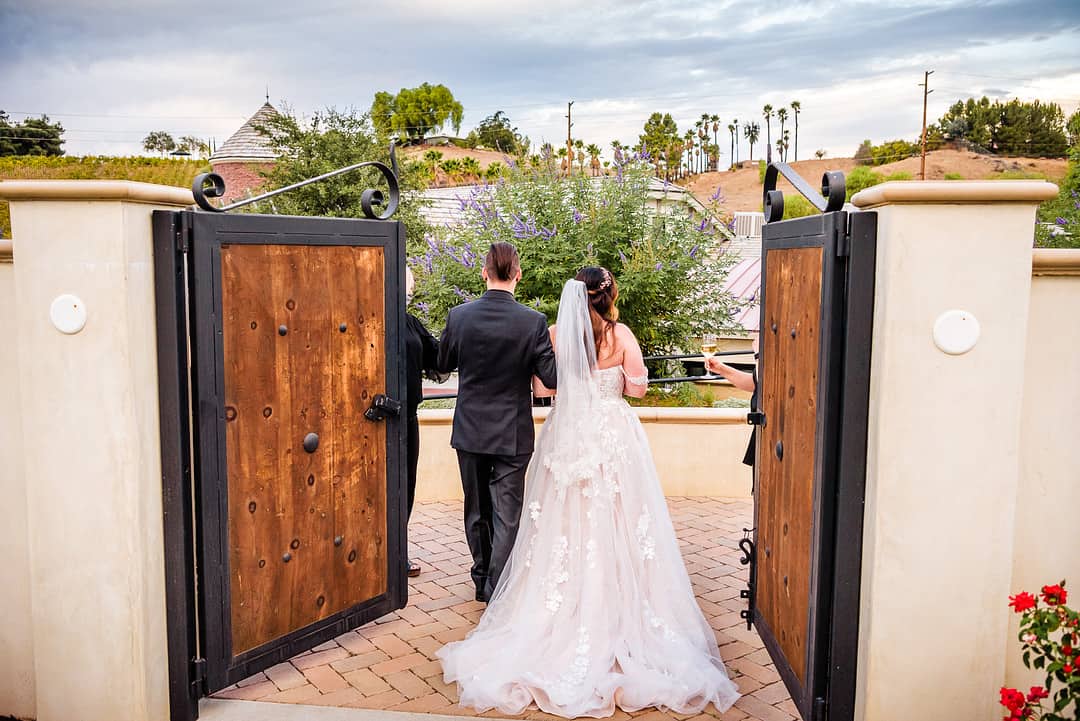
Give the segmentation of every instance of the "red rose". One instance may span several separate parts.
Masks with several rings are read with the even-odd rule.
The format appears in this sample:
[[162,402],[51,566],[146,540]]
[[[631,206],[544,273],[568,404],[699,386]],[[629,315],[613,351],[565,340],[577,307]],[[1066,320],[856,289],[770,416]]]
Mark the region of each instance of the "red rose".
[[1035,702],[1048,697],[1048,691],[1040,686],[1032,686],[1026,700],[1030,702]]
[[1037,599],[1029,593],[1025,592],[1021,592],[1012,597],[1011,595],[1009,606],[1013,608],[1017,613],[1021,613],[1025,611],[1036,607],[1037,603]]
[[1066,675],[1071,674],[1073,670],[1073,666],[1070,664],[1065,664],[1063,667],[1063,671]]
[[1004,687],[1000,688],[1000,704],[1016,714],[1025,707],[1025,698],[1023,694],[1016,689]]
[[1052,606],[1065,604],[1067,597],[1067,593],[1063,586],[1058,584],[1042,586],[1042,598],[1047,604]]
[[1062,650],[1063,654],[1067,655],[1071,655],[1073,651],[1072,647],[1067,644],[1062,646]]

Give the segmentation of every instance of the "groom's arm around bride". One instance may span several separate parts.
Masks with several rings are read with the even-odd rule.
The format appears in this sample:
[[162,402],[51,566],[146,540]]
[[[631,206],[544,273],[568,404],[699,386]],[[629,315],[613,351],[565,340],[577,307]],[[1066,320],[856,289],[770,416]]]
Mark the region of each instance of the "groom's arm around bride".
[[439,367],[442,372],[458,371],[458,397],[455,408],[451,444],[457,450],[465,500],[465,532],[473,557],[472,575],[480,601],[490,597],[516,537],[522,502],[525,470],[533,451],[532,376],[537,376],[548,389],[556,386],[555,358],[544,315],[517,302],[513,294],[522,274],[516,249],[509,243],[494,243],[486,256],[483,274],[488,290],[482,297],[451,309],[439,345]]

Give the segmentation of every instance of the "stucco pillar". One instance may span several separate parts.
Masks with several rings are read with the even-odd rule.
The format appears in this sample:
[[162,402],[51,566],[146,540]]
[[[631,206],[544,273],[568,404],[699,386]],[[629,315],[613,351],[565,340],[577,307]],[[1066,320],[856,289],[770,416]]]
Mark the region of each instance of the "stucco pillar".
[[[16,261],[14,265],[22,429],[20,452],[25,475],[36,712],[38,721],[137,721],[168,718],[161,490],[151,225],[151,211],[191,204],[189,190],[118,181],[9,181],[0,183],[0,196],[10,200]],[[55,326],[51,310],[55,299],[67,293],[74,297],[56,317],[69,331],[78,325],[79,314],[85,310],[85,326],[78,332],[64,333]]]
[[[885,183],[855,195],[854,205],[878,212],[878,240],[870,398],[856,718],[871,721],[918,718],[924,721],[991,718],[999,714],[997,691],[1004,680],[1019,457],[1020,424],[1031,277],[1031,252],[1036,203],[1056,195],[1056,186],[1039,181]],[[941,329],[943,345],[975,339],[969,351],[949,355],[935,343],[935,325],[943,315],[957,309],[969,315]]]

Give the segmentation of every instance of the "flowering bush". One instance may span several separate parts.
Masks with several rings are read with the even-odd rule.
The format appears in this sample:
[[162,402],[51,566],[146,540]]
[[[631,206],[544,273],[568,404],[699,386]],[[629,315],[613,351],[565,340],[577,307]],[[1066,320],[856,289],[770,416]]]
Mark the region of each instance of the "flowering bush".
[[[1080,714],[1080,678],[1080,613],[1066,607],[1067,595],[1064,580],[1057,584],[1043,586],[1040,598],[1024,591],[1010,597],[1010,607],[1022,615],[1018,637],[1023,645],[1023,659],[1025,667],[1046,670],[1045,686],[1032,686],[1027,694],[1016,689],[1004,687],[1000,690],[1000,703],[1009,711],[1004,721],[1017,721],[1023,719],[1041,719],[1045,721],[1067,721],[1070,717],[1061,714],[1073,703],[1073,714]],[[1053,705],[1049,710],[1043,710],[1042,700],[1046,700]],[[1058,691],[1054,691],[1055,684],[1060,684]]]
[[614,176],[591,179],[583,175],[564,177],[550,161],[522,169],[511,162],[508,175],[494,184],[477,186],[459,197],[462,221],[437,230],[421,240],[410,240],[410,264],[417,278],[415,310],[432,328],[442,328],[449,308],[478,296],[485,290],[480,271],[490,242],[508,241],[518,246],[524,277],[517,290],[518,300],[542,311],[554,322],[562,285],[584,265],[601,265],[611,270],[619,284],[620,319],[634,331],[646,354],[684,348],[696,333],[738,328],[732,319],[739,302],[721,290],[726,270],[738,259],[720,250],[721,230],[710,218],[695,217],[688,205],[660,211],[650,193],[652,167],[645,152],[634,156],[617,155]]

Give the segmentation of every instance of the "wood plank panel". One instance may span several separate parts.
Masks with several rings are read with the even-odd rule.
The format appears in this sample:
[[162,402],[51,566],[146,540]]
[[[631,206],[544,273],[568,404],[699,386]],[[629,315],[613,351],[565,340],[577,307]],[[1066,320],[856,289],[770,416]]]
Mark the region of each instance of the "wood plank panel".
[[332,480],[333,488],[334,534],[342,542],[335,547],[333,584],[328,590],[328,610],[335,612],[385,593],[388,587],[387,568],[387,422],[373,422],[363,417],[375,395],[386,392],[384,253],[380,247],[340,248],[328,276],[335,329],[332,342],[333,426]]
[[[332,501],[330,480],[331,388],[329,367],[331,314],[326,282],[327,254],[298,246],[236,245],[222,247],[222,303],[224,352],[232,639],[234,656],[324,617],[325,587],[332,572]],[[303,450],[304,435],[315,432],[323,441],[313,454]]]
[[[766,264],[765,321],[761,337],[765,367],[761,382],[762,407],[768,424],[761,430],[758,503],[756,604],[800,682],[805,684],[810,587],[813,513],[814,449],[816,428],[822,269],[822,248],[809,247],[769,250]],[[783,457],[780,461],[775,450],[780,441],[783,445]]]

